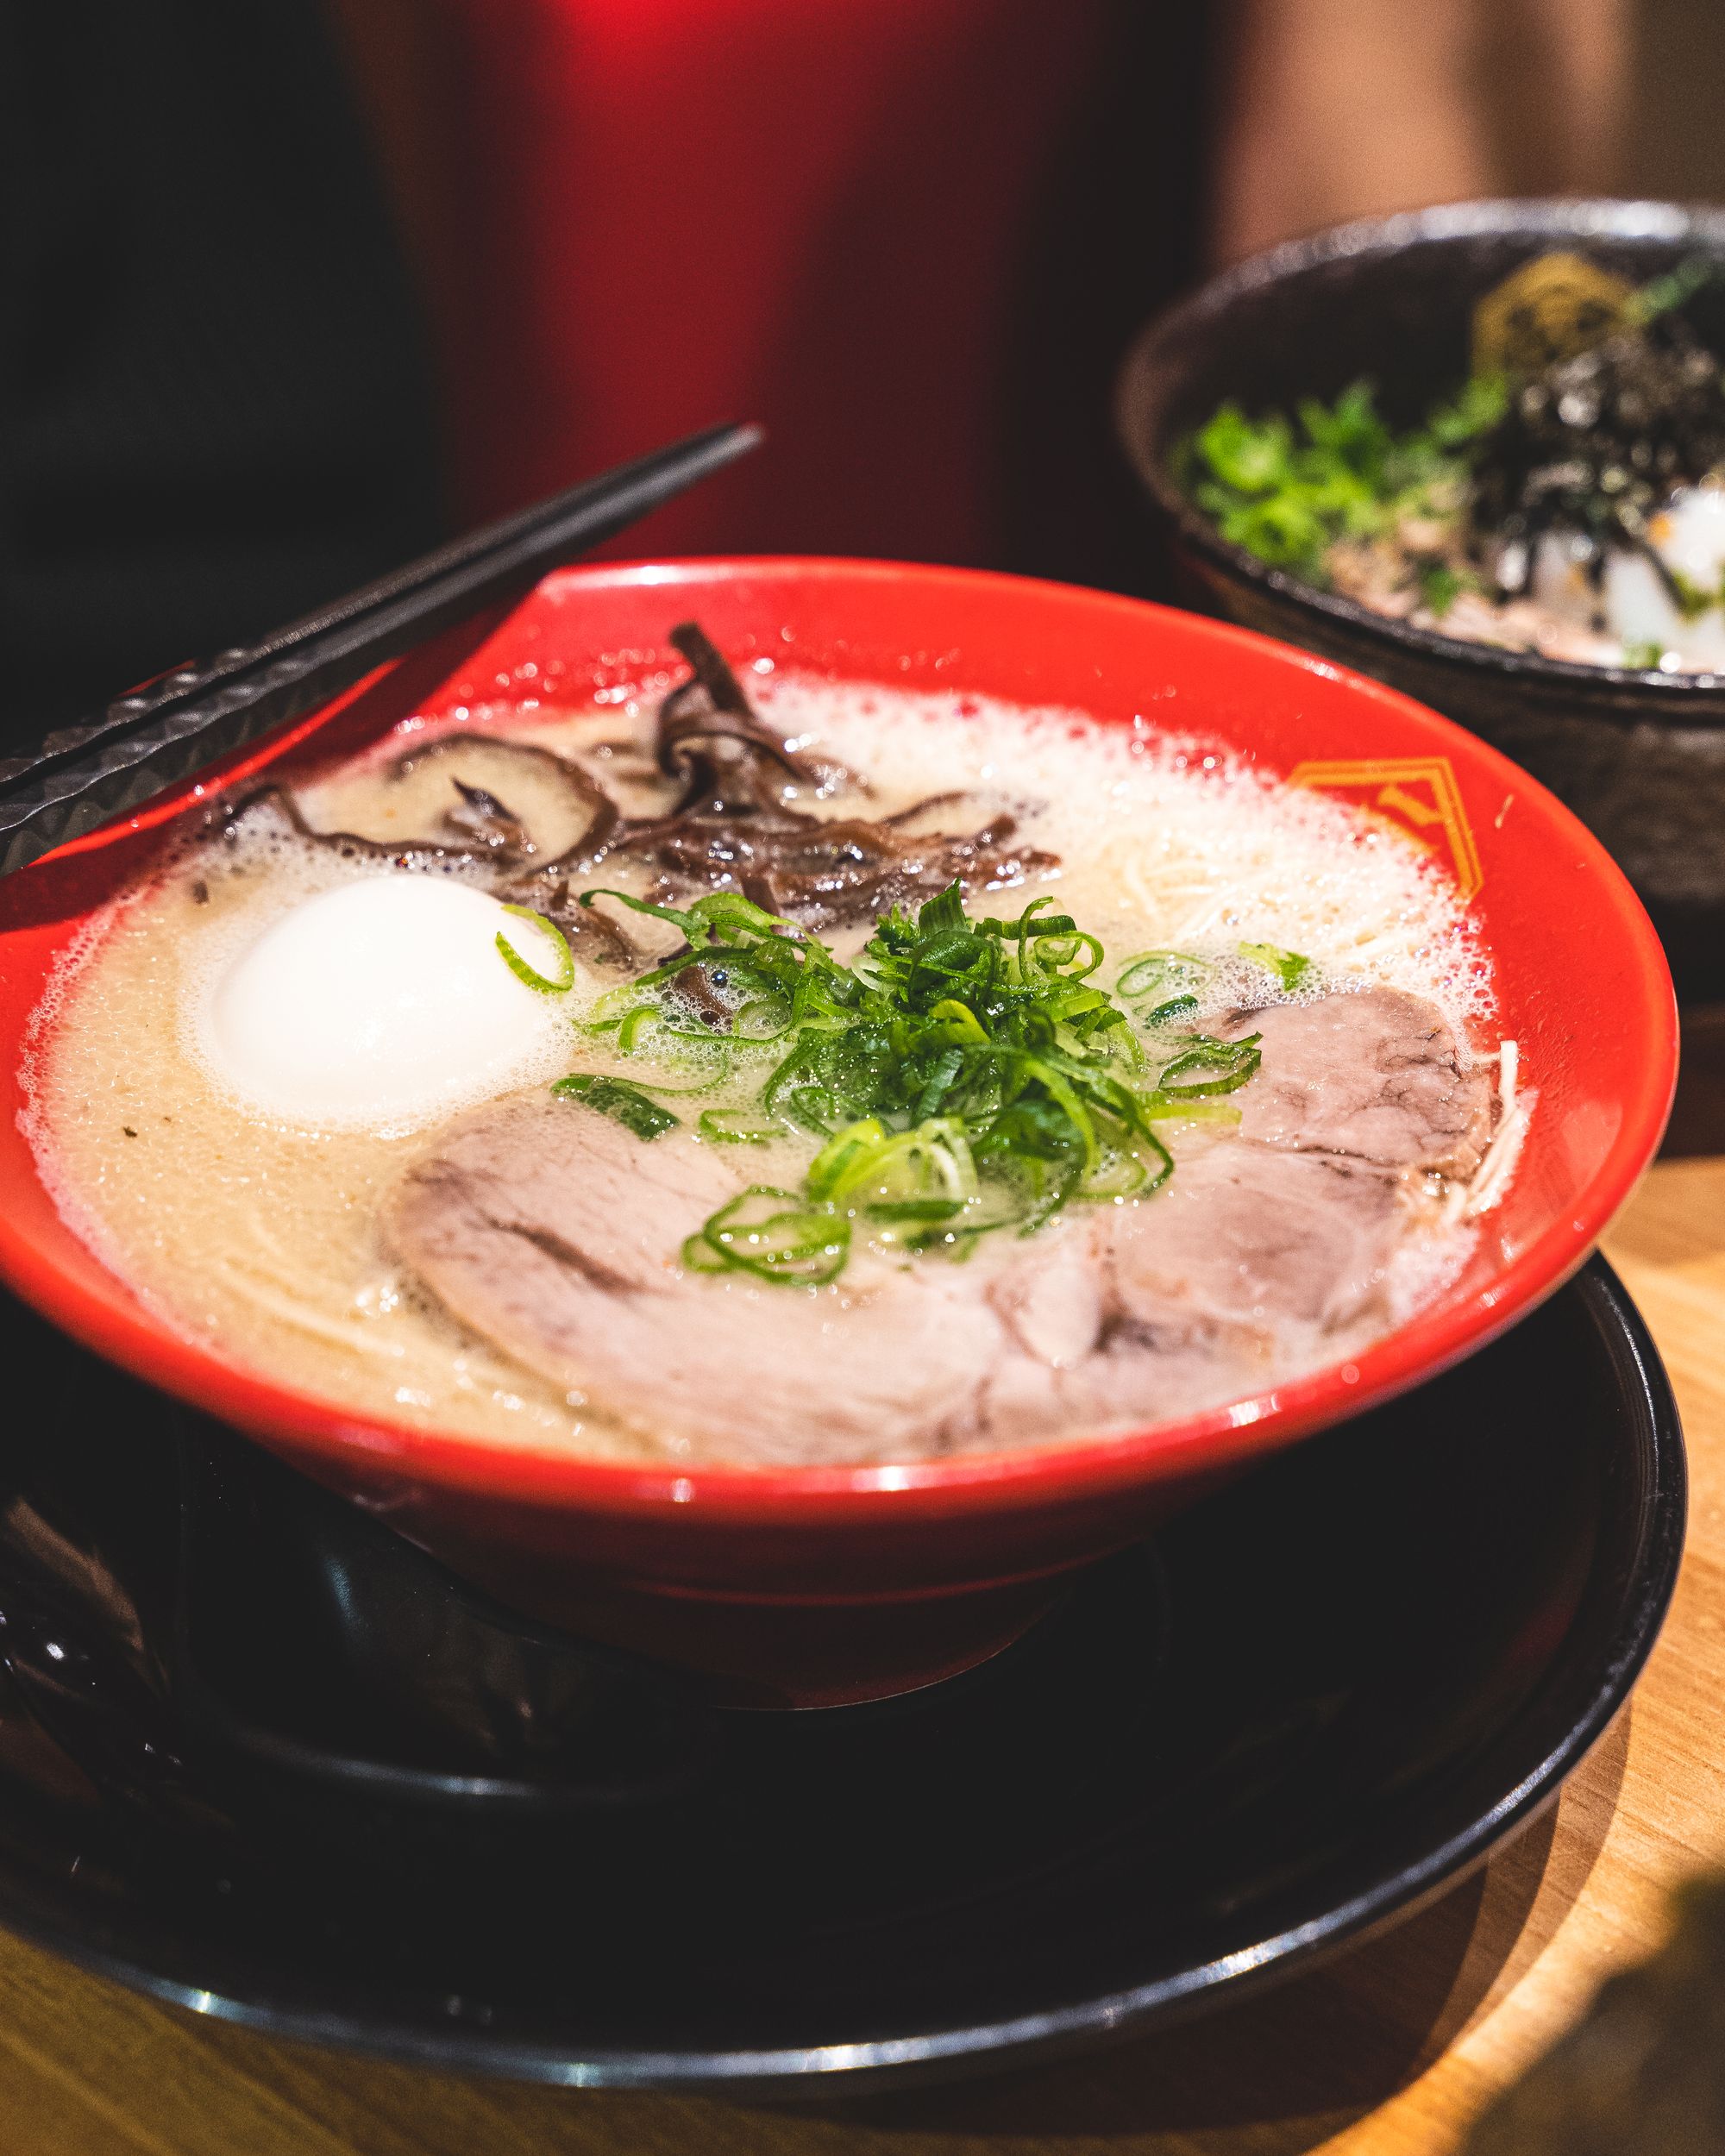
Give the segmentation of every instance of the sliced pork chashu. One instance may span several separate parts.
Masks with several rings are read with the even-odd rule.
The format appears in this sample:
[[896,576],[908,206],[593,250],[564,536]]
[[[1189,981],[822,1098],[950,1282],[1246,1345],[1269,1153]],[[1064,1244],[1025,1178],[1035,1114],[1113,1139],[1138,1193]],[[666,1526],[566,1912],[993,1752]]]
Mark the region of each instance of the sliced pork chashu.
[[1364,1163],[1281,1150],[1239,1138],[1200,1138],[1180,1145],[1175,1175],[1162,1192],[1140,1205],[1079,1209],[1049,1238],[1017,1250],[986,1289],[1019,1351],[983,1377],[966,1443],[1007,1446],[1044,1441],[1052,1434],[1175,1418],[1271,1381],[1275,1345],[1291,1324],[1310,1339],[1334,1338],[1381,1313],[1387,1265],[1403,1223],[1396,1177]]
[[[992,1238],[969,1265],[928,1258],[894,1263],[859,1250],[837,1282],[818,1289],[687,1272],[677,1260],[684,1238],[752,1178],[746,1150],[699,1143],[684,1131],[644,1144],[609,1117],[543,1094],[501,1103],[469,1119],[405,1177],[389,1205],[385,1230],[398,1256],[456,1319],[528,1367],[641,1429],[709,1457],[770,1464],[837,1463],[1036,1443],[1192,1413],[1271,1381],[1273,1349],[1294,1330],[1307,1366],[1381,1318],[1386,1269],[1406,1221],[1402,1170],[1468,1152],[1486,1112],[1440,1015],[1414,999],[1369,992],[1252,1014],[1264,1041],[1263,1069],[1239,1095],[1246,1135],[1184,1134],[1168,1186],[1139,1204],[1074,1207],[1032,1239]],[[1328,1085],[1314,1044],[1369,1056],[1370,1078]],[[1330,1001],[1363,1006],[1333,1025],[1322,1018]]]
[[1241,1136],[1280,1147],[1325,1151],[1397,1169],[1436,1169],[1466,1178],[1477,1168],[1489,1136],[1492,1093],[1487,1071],[1474,1063],[1441,1011],[1425,1000],[1392,987],[1375,987],[1235,1014],[1217,1031],[1222,1038],[1261,1036],[1262,1069],[1235,1098],[1242,1111]]
[[686,1272],[677,1260],[684,1239],[750,1180],[739,1152],[673,1133],[645,1144],[617,1122],[577,1104],[539,1094],[480,1112],[405,1176],[389,1206],[385,1232],[401,1257],[456,1318],[561,1388],[577,1390],[649,1433],[684,1436],[707,1453],[795,1463],[912,1453],[968,1404],[979,1372],[1007,1348],[1002,1323],[951,1267],[893,1267],[862,1257],[825,1290]]

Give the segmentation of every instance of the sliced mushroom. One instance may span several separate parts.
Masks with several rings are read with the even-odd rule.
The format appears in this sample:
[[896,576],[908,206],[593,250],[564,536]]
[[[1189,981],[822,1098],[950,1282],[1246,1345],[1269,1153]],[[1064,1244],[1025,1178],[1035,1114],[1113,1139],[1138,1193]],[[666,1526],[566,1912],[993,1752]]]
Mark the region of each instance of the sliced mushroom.
[[348,857],[376,860],[400,868],[425,872],[458,862],[482,872],[479,879],[501,902],[528,906],[556,924],[581,959],[596,965],[637,970],[643,955],[621,925],[596,909],[581,906],[566,876],[551,884],[530,868],[511,873],[509,851],[477,837],[468,843],[387,843],[352,831],[316,830],[305,820],[296,796],[280,785],[267,784],[240,795],[223,797],[205,811],[201,829],[207,838],[236,843],[265,819],[274,816],[296,834]]
[[455,862],[485,862],[493,858],[486,849],[476,844],[406,839],[390,843],[348,830],[316,828],[304,815],[299,797],[280,784],[267,783],[246,792],[221,797],[204,812],[199,830],[204,837],[235,845],[273,817],[294,833],[349,858],[372,859],[405,868],[431,869]]
[[672,629],[669,640],[692,667],[691,678],[665,696],[657,716],[656,760],[662,772],[684,787],[673,815],[718,809],[727,792],[739,805],[764,811],[771,799],[781,803],[784,779],[819,787],[858,787],[860,782],[843,767],[796,752],[756,714],[727,661],[696,623],[686,622]]
[[445,812],[444,824],[464,837],[471,837],[493,851],[519,854],[534,850],[521,819],[489,791],[456,778],[454,781],[459,804]]
[[601,787],[578,764],[549,749],[460,728],[408,749],[380,774],[373,768],[342,774],[302,789],[298,798],[302,818],[320,836],[340,830],[386,845],[407,843],[442,843],[516,863],[572,862],[579,855],[598,856],[618,820],[617,809]]
[[433,866],[454,858],[493,871],[484,879],[499,897],[544,912],[600,963],[634,964],[640,953],[617,923],[570,901],[569,883],[617,853],[656,873],[652,895],[671,900],[700,889],[731,888],[816,931],[866,924],[894,903],[913,904],[957,881],[969,890],[1000,889],[1057,865],[1057,856],[1024,843],[1004,811],[968,833],[913,828],[965,797],[940,793],[883,818],[819,816],[791,805],[791,788],[868,790],[853,774],[794,749],[755,711],[733,670],[697,624],[685,622],[670,633],[693,672],[662,700],[653,755],[657,770],[679,787],[675,805],[659,814],[628,818],[588,769],[545,747],[457,729],[409,749],[386,769],[340,773],[292,794],[273,786],[217,812],[227,819],[270,798],[303,835],[405,866]]
[[676,883],[737,887],[757,903],[817,930],[866,922],[894,902],[911,903],[957,881],[971,888],[1000,888],[1057,864],[1053,856],[1014,842],[1015,819],[1003,813],[970,834],[913,831],[905,827],[962,796],[941,794],[884,818],[819,817],[794,808],[785,799],[787,780],[826,787],[841,780],[856,787],[849,774],[794,752],[762,721],[724,657],[694,623],[674,629],[671,640],[692,665],[692,676],[665,697],[658,718],[657,761],[665,775],[681,780],[681,798],[668,814],[620,823],[607,849],[650,866]]
[[582,906],[566,877],[548,888],[543,879],[529,877],[497,886],[494,893],[503,902],[524,906],[549,918],[562,931],[574,953],[589,964],[637,971],[644,962],[643,952],[618,924],[595,907]]

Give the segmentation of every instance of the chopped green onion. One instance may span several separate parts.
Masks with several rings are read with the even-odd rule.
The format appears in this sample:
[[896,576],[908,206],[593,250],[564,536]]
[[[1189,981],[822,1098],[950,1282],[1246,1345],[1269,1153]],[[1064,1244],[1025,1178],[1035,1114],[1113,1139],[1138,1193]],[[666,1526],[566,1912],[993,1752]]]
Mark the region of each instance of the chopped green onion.
[[1416,572],[1422,602],[1427,610],[1440,619],[1446,616],[1464,587],[1464,581],[1460,573],[1446,562],[1421,562]]
[[974,932],[1014,939],[1070,934],[1076,930],[1076,921],[1069,915],[1051,915],[1041,920],[1032,918],[1038,907],[1053,902],[1045,897],[1034,901],[1017,920],[1010,922],[988,917],[981,917],[965,924]]
[[573,987],[575,976],[575,962],[567,937],[556,923],[527,907],[507,904],[502,909],[507,913],[536,924],[560,950],[561,979],[553,980],[542,975],[513,946],[504,931],[498,931],[495,939],[496,947],[511,972],[528,987],[542,993],[564,993]]
[[943,932],[966,932],[969,927],[963,912],[962,890],[957,881],[925,904],[919,911],[918,924],[919,931],[925,936]]
[[686,1238],[680,1250],[680,1262],[687,1270],[715,1275],[724,1274],[734,1269],[728,1256],[720,1247],[708,1243],[703,1232],[698,1232]]
[[1195,1004],[1196,993],[1214,975],[1215,968],[1210,962],[1174,950],[1156,950],[1136,955],[1125,962],[1116,981],[1115,993],[1128,1002],[1139,1002],[1174,988],[1181,997],[1192,997]]
[[1234,402],[1225,403],[1175,452],[1175,470],[1198,507],[1213,519],[1222,538],[1322,588],[1329,580],[1327,554],[1338,540],[1370,541],[1391,533],[1403,519],[1453,517],[1456,499],[1489,435],[1508,409],[1508,385],[1496,375],[1481,374],[1469,380],[1452,402],[1432,408],[1424,427],[1396,431],[1378,415],[1371,383],[1356,381],[1329,405],[1312,398],[1300,402],[1295,422],[1280,412],[1253,420]]
[[641,1140],[649,1141],[679,1125],[679,1119],[651,1100],[642,1088],[621,1079],[577,1072],[557,1081],[551,1089],[556,1096],[580,1100],[585,1105],[618,1121]]
[[928,1014],[931,1020],[943,1023],[953,1030],[953,1039],[987,1042],[988,1036],[974,1012],[965,1005],[953,999],[943,999],[933,1006]]
[[1148,1179],[1148,1171],[1143,1161],[1136,1154],[1124,1153],[1114,1156],[1081,1185],[1075,1195],[1079,1201],[1113,1202],[1141,1192]]
[[1143,1098],[1146,1116],[1151,1122],[1175,1119],[1230,1125],[1239,1124],[1243,1112],[1226,1100],[1202,1097],[1194,1094],[1167,1094],[1158,1091]]
[[738,1144],[763,1144],[785,1136],[785,1126],[779,1121],[765,1119],[750,1110],[721,1108],[702,1112],[697,1127],[701,1135],[716,1142]]
[[1663,578],[1675,600],[1679,612],[1685,620],[1692,620],[1720,602],[1719,590],[1701,585],[1678,568],[1665,565]]
[[811,1196],[819,1200],[830,1200],[847,1181],[853,1169],[870,1157],[877,1148],[887,1141],[884,1125],[872,1118],[858,1121],[835,1134],[818,1154],[806,1172],[806,1181]]
[[1703,287],[1718,278],[1718,266],[1704,256],[1684,258],[1674,269],[1640,287],[1631,297],[1625,309],[1625,319],[1632,325],[1643,325],[1664,313],[1683,306]]
[[765,1044],[784,1037],[792,1027],[788,1007],[778,1000],[764,998],[753,1000],[739,1007],[733,1017],[732,1030],[735,1037],[757,1044]]
[[[1238,1119],[1215,1100],[1245,1085],[1258,1065],[1256,1040],[1233,1044],[1162,1031],[1197,1017],[1217,970],[1213,961],[1172,950],[1138,953],[1111,993],[1091,983],[1106,962],[1102,944],[1041,895],[1012,920],[968,919],[956,882],[915,912],[889,908],[854,962],[734,893],[714,893],[680,909],[609,894],[678,928],[688,947],[649,970],[590,1022],[624,1051],[768,1057],[754,1103],[705,1112],[697,1133],[713,1143],[763,1144],[796,1128],[820,1140],[799,1194],[758,1187],[712,1216],[685,1250],[691,1267],[789,1282],[833,1279],[844,1267],[856,1221],[874,1242],[965,1256],[981,1235],[1010,1228],[1027,1235],[1074,1200],[1121,1200],[1155,1190],[1173,1169],[1156,1121]],[[674,1025],[680,974],[697,962],[721,968],[734,1010],[697,1036]],[[1127,1021],[1130,1003],[1149,1041]]]
[[848,1257],[850,1229],[848,1218],[825,1206],[811,1205],[793,1193],[768,1186],[752,1186],[718,1212],[684,1244],[682,1263],[696,1270],[715,1269],[709,1261],[774,1282],[817,1286],[836,1277]]
[[1285,990],[1292,992],[1306,983],[1314,970],[1313,962],[1306,956],[1268,944],[1242,942],[1239,946],[1240,954],[1276,975]]
[[1076,1195],[1081,1200],[1093,1201],[1115,1200],[1133,1195],[1147,1195],[1160,1188],[1174,1171],[1173,1156],[1153,1133],[1142,1133],[1129,1148],[1119,1151],[1082,1184]]
[[[1261,1062],[1260,1035],[1253,1034],[1235,1044],[1197,1036],[1191,1046],[1165,1066],[1157,1085],[1161,1095],[1176,1100],[1226,1094],[1239,1088],[1255,1074]],[[1189,1071],[1211,1072],[1214,1075],[1182,1083],[1172,1082]]]
[[662,1014],[656,1004],[637,1005],[624,1015],[618,1027],[618,1047],[623,1054],[634,1054],[640,1033],[647,1025],[662,1022]]

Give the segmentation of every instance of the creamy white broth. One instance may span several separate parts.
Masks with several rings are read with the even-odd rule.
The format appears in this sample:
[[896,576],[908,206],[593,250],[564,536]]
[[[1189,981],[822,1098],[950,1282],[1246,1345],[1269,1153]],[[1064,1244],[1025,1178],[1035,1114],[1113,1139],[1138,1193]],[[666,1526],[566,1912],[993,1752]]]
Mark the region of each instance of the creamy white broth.
[[[392,1133],[309,1127],[261,1113],[223,1087],[200,1045],[204,1011],[224,967],[267,923],[310,893],[388,868],[318,844],[264,817],[235,844],[200,847],[113,910],[53,985],[29,1061],[29,1131],[45,1179],[73,1228],[174,1327],[237,1362],[366,1413],[518,1445],[618,1459],[687,1453],[678,1429],[633,1427],[580,1388],[561,1390],[455,1325],[385,1251],[378,1214],[405,1170],[436,1148],[461,1107]],[[1226,955],[1244,939],[1302,951],[1336,977],[1380,981],[1429,998],[1481,1049],[1490,1038],[1490,980],[1453,888],[1411,841],[1330,799],[1271,782],[1215,750],[1053,713],[869,687],[842,688],[789,674],[750,677],[750,691],[776,728],[867,778],[867,800],[818,785],[790,789],[800,807],[881,817],[934,793],[966,794],[932,821],[967,830],[1003,806],[1061,867],[1038,881],[971,897],[972,910],[1009,915],[1044,888],[1106,945],[1105,985],[1132,952],[1164,946]],[[645,702],[560,711],[495,707],[474,714],[471,762],[446,759],[476,784],[506,792],[490,735],[552,746],[586,762],[629,812],[649,812],[667,798],[649,755],[654,710]],[[423,837],[442,785],[430,759],[404,781],[385,775],[405,744],[397,737],[299,795],[310,824],[392,843]],[[1397,1252],[1391,1322],[1433,1292],[1465,1260],[1471,1231],[1437,1206]],[[568,1023],[520,1082],[530,1091],[576,1068],[687,1083],[687,1072],[643,1070]],[[750,1158],[756,1179],[795,1184],[813,1145],[791,1138]],[[622,976],[584,965],[567,1016],[578,1021]],[[518,767],[505,796],[524,819],[556,828],[557,802],[537,803]],[[645,893],[651,878],[614,857],[591,881]],[[1290,1362],[1306,1366],[1347,1350],[1352,1341],[1291,1343]],[[668,950],[675,931],[630,919],[643,951]],[[861,927],[827,938],[849,951],[867,936]]]

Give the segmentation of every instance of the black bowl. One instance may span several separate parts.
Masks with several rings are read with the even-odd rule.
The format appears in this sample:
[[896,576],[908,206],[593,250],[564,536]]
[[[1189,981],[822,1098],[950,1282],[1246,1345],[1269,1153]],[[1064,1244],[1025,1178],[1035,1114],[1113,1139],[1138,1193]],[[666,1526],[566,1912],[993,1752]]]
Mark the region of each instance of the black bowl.
[[[1464,641],[1386,617],[1266,564],[1222,538],[1178,486],[1171,467],[1176,445],[1227,398],[1255,413],[1371,377],[1391,419],[1410,424],[1468,373],[1473,303],[1527,259],[1568,248],[1640,283],[1697,255],[1725,262],[1725,211],[1649,202],[1536,200],[1465,203],[1354,223],[1278,248],[1221,274],[1151,324],[1132,351],[1118,385],[1117,423],[1164,543],[1202,592],[1239,621],[1378,677],[1469,727],[1528,768],[1596,830],[1633,880],[1665,937],[1682,990],[1695,996],[1725,993],[1725,674],[1679,675],[1578,665]],[[1691,301],[1689,316],[1715,349],[1725,354],[1725,279]]]

